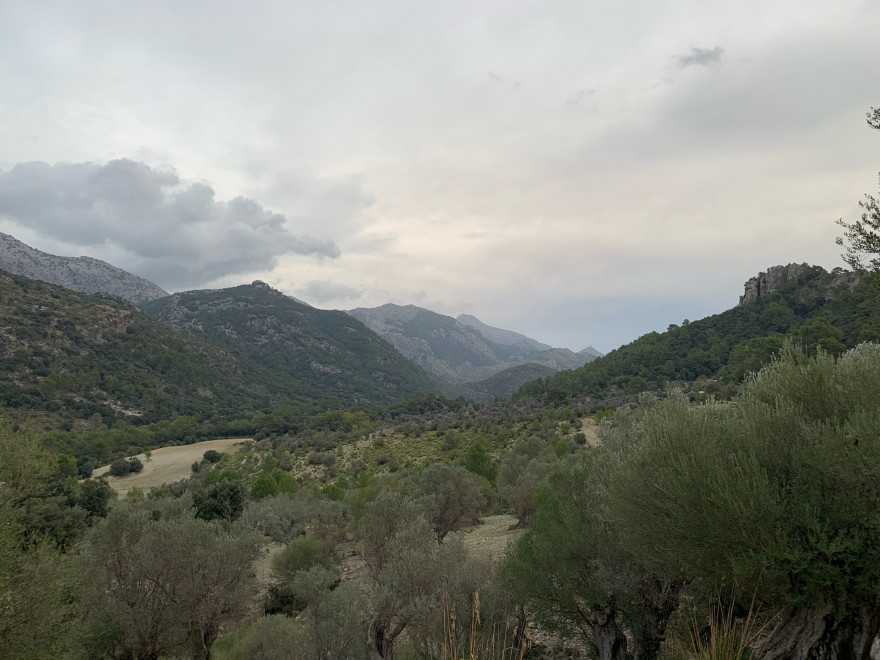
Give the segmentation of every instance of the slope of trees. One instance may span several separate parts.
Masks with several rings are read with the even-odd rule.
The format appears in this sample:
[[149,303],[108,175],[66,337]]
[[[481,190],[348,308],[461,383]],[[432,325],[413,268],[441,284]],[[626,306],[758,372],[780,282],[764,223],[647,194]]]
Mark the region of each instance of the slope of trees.
[[758,369],[779,351],[786,336],[813,353],[817,347],[837,355],[861,341],[880,341],[880,303],[872,282],[841,270],[829,273],[819,267],[810,267],[798,277],[756,301],[701,320],[671,326],[663,333],[651,332],[580,368],[528,383],[514,395],[515,400],[533,397],[556,404],[565,402],[572,397],[602,399],[612,392],[636,394],[642,391],[663,389],[669,381],[691,382],[701,377],[722,379],[737,382],[750,372]]
[[667,618],[678,605],[678,589],[704,603],[735,584],[746,611],[752,597],[771,621],[754,651],[759,658],[797,660],[812,658],[867,658],[880,623],[880,345],[863,344],[837,359],[823,352],[811,359],[789,346],[780,358],[751,379],[733,402],[691,406],[678,397],[621,416],[604,438],[604,444],[577,469],[556,476],[539,497],[536,517],[508,563],[509,580],[547,625],[568,634],[579,634],[598,646],[601,658],[623,658],[621,627],[633,634],[638,657],[654,657]]

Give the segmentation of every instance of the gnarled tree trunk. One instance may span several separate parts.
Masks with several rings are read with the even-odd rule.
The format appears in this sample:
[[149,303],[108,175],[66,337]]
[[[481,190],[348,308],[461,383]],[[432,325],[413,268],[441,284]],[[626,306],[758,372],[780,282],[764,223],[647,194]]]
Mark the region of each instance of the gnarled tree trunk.
[[839,620],[832,614],[830,605],[824,604],[817,607],[797,610],[782,619],[756,647],[756,656],[766,660],[869,660],[872,643],[880,630],[880,609],[863,607]]
[[616,611],[609,607],[597,607],[591,610],[590,623],[598,653],[598,660],[628,660],[627,645],[627,639],[616,620]]
[[665,633],[669,618],[676,611],[680,604],[679,595],[685,584],[683,580],[668,581],[651,578],[643,582],[640,589],[641,611],[642,619],[635,635],[635,660],[653,660],[658,657],[662,644],[665,639]]

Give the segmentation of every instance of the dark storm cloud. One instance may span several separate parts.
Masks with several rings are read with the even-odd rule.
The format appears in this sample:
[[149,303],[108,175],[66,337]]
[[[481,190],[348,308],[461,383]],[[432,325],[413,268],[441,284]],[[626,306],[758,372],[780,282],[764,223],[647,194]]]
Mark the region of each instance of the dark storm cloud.
[[331,301],[354,300],[362,297],[365,291],[344,285],[335,283],[328,280],[314,280],[308,282],[296,292],[307,300],[319,303],[325,303]]
[[62,163],[51,165],[40,162],[21,163],[0,174],[0,214],[36,233],[75,247],[104,248],[115,254],[123,253],[126,263],[118,263],[167,287],[186,287],[209,282],[219,277],[272,268],[281,256],[291,254],[336,258],[341,253],[333,241],[292,234],[283,215],[270,211],[252,199],[237,197],[227,201],[216,201],[214,190],[204,183],[182,184],[176,172],[157,170],[137,161],[123,159],[102,163]]
[[724,51],[723,47],[716,46],[711,49],[706,49],[695,47],[691,48],[690,53],[683,55],[676,55],[674,58],[678,67],[683,69],[692,66],[708,66],[720,62]]

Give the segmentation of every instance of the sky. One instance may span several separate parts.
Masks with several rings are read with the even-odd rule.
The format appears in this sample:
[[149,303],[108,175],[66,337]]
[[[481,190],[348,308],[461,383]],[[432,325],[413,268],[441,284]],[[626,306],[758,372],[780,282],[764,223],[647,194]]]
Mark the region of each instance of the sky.
[[0,230],[53,255],[98,257],[171,290],[224,287],[261,280],[316,307],[339,309],[410,303],[452,316],[465,313],[552,345],[608,351],[652,330],[722,312],[736,304],[745,280],[772,265],[804,261],[830,269],[841,265],[837,219],[855,220],[865,193],[877,193],[880,135],[864,123],[868,108],[880,105],[880,2],[847,0],[578,0],[488,0],[228,1],[220,0],[29,2],[0,1]]

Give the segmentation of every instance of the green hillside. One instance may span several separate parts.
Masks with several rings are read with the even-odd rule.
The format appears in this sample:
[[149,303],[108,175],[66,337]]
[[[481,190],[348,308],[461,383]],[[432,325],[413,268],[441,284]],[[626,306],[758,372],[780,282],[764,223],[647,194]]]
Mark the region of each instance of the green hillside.
[[90,295],[0,271],[0,402],[6,414],[16,419],[44,417],[47,426],[66,426],[99,413],[108,425],[117,419],[142,424],[179,415],[191,415],[206,419],[228,416],[245,416],[270,407],[280,397],[262,384],[262,369],[225,351],[154,321],[133,305],[115,297]]
[[778,351],[787,336],[811,351],[818,347],[836,355],[860,342],[880,340],[880,302],[875,282],[840,269],[829,272],[820,267],[808,267],[796,278],[754,301],[701,320],[670,326],[665,333],[651,332],[582,367],[528,383],[516,392],[515,398],[545,398],[557,402],[584,396],[601,399],[614,392],[633,394],[646,390],[663,389],[669,381],[691,382],[703,377],[738,382],[749,372],[757,370]]
[[440,385],[425,372],[408,361],[389,344],[346,313],[316,309],[295,300],[261,282],[226,289],[185,292],[145,303],[143,307],[148,314],[176,329],[185,331],[256,363],[265,369],[266,382],[271,390],[282,392],[286,397],[331,407],[392,403],[418,391],[437,391]]
[[557,372],[550,367],[538,364],[527,363],[509,368],[481,381],[470,383],[462,383],[457,386],[464,396],[478,402],[489,401],[497,397],[508,397],[518,390],[522,385],[535,379],[548,377]]

